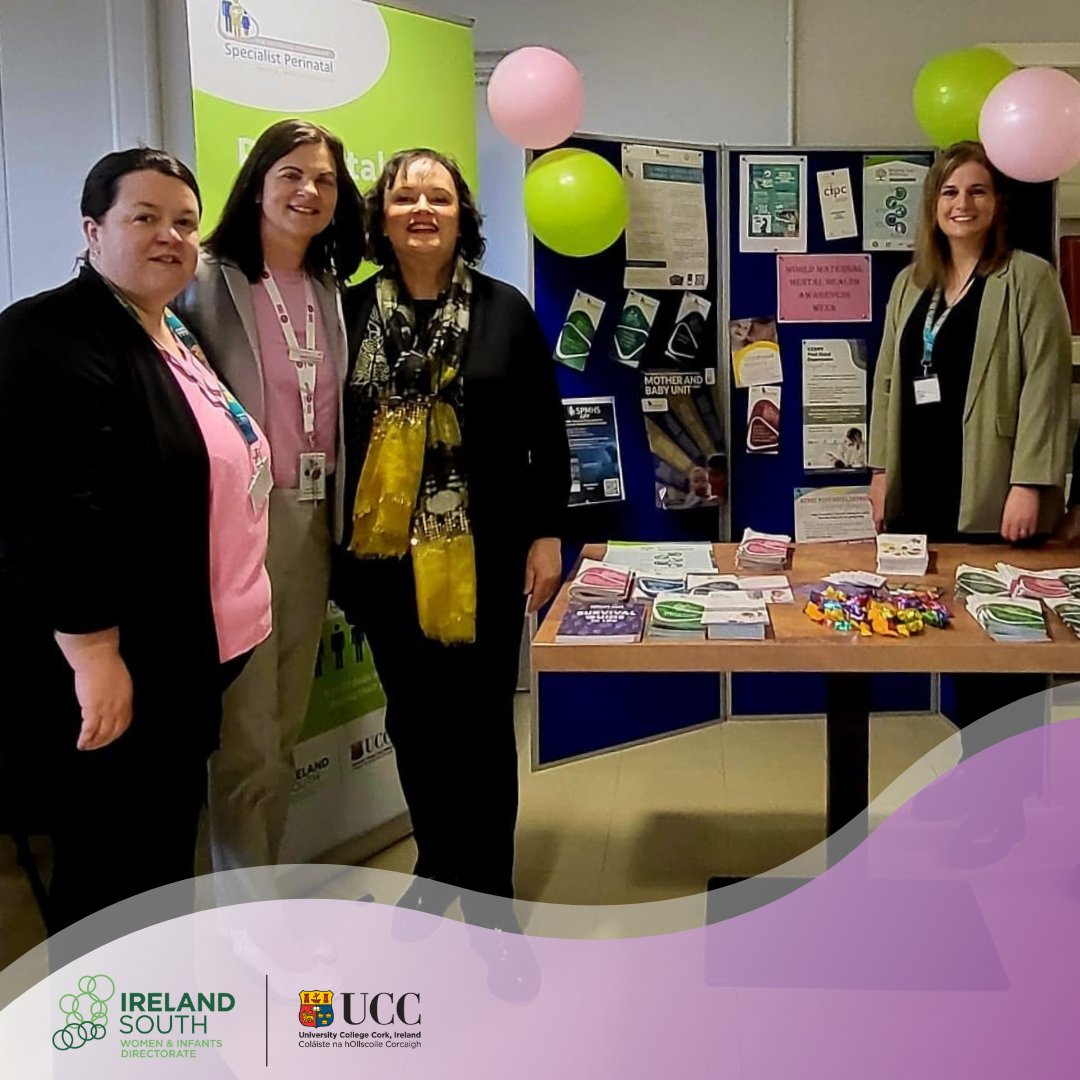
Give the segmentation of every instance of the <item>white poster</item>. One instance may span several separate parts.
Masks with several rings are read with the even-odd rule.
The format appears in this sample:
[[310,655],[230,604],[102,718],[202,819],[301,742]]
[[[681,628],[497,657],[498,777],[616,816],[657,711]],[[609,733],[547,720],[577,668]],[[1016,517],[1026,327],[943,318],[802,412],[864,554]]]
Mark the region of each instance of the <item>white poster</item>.
[[871,514],[867,487],[828,487],[814,489],[796,488],[794,494],[794,517],[795,539],[797,543],[871,539],[876,536]]
[[626,232],[626,266],[623,283],[627,288],[648,289],[705,289],[708,284],[709,245],[705,195],[704,152],[700,150],[633,144],[622,144],[622,173],[629,201],[630,214]]
[[845,168],[817,172],[818,193],[825,239],[830,241],[840,239],[856,237],[858,232],[855,216],[850,170]]
[[913,249],[924,181],[932,160],[928,153],[898,156],[865,156],[863,172],[863,251]]
[[855,339],[828,339],[824,340],[804,340],[802,344],[803,466],[805,470],[860,470],[866,468],[867,414],[867,357],[865,341]]
[[779,252],[802,253],[807,252],[807,158],[802,155],[743,155],[740,160],[740,252]]

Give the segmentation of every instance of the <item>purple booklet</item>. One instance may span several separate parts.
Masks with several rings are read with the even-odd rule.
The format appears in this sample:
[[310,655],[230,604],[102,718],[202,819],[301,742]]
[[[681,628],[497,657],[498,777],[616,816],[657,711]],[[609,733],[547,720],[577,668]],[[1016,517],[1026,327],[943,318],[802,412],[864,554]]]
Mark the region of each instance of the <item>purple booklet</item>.
[[625,644],[639,642],[642,638],[648,604],[639,601],[609,603],[591,602],[571,605],[564,615],[556,635],[556,643],[563,644],[587,643],[598,644],[610,643]]

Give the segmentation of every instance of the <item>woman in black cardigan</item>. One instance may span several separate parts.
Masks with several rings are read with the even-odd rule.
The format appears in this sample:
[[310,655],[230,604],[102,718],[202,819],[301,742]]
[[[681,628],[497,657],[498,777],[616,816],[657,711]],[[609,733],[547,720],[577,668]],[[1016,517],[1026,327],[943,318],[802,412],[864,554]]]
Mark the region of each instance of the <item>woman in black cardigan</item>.
[[[224,572],[227,600],[242,599],[239,636],[233,623],[231,642],[261,635],[269,618],[269,586],[265,579],[265,493],[253,482],[248,506],[244,483],[265,461],[262,436],[211,374],[197,362],[198,347],[166,309],[196,269],[200,204],[196,182],[187,167],[163,151],[142,148],[110,154],[90,171],[81,200],[88,257],[76,280],[13,305],[0,316],[0,676],[6,698],[0,723],[0,752],[12,805],[52,835],[54,862],[46,916],[51,934],[120,899],[192,876],[197,822],[205,791],[206,759],[218,740],[222,687],[239,671],[247,655],[224,656],[216,618]],[[242,495],[226,517],[263,546],[241,556],[244,581],[232,581],[220,567],[211,589],[212,536],[223,466],[232,469]],[[189,406],[184,372],[194,376],[206,397]],[[154,914],[163,919],[180,912],[162,899]]]
[[523,617],[549,600],[561,579],[560,527],[569,492],[569,452],[552,357],[532,309],[515,289],[473,270],[483,251],[479,217],[457,165],[436,151],[418,148],[392,157],[368,199],[371,256],[385,268],[379,276],[347,291],[344,308],[350,340],[350,370],[346,385],[347,505],[354,513],[337,574],[336,599],[367,637],[387,696],[387,721],[419,851],[406,906],[441,910],[446,899],[425,900],[424,878],[499,897],[513,896],[513,854],[518,795],[513,709]]

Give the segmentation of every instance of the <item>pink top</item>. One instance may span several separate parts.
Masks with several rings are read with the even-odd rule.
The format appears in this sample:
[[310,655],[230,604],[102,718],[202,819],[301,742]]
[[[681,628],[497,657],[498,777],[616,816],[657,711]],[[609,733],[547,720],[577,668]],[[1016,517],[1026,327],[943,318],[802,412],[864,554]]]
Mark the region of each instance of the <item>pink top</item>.
[[252,418],[258,441],[250,447],[224,402],[218,377],[181,345],[182,361],[159,349],[184,394],[202,435],[210,462],[210,568],[212,605],[221,663],[241,655],[266,639],[271,631],[271,585],[265,566],[268,531],[267,500],[256,510],[249,492],[257,461],[270,455],[266,440]]
[[[292,490],[299,487],[299,454],[312,451],[326,453],[326,476],[335,470],[338,429],[339,388],[337,368],[327,351],[328,340],[320,305],[315,301],[315,348],[325,354],[318,366],[315,389],[315,428],[313,446],[303,429],[303,416],[296,365],[289,358],[287,342],[269,294],[260,281],[251,286],[259,345],[265,400],[265,429],[272,451],[275,486]],[[275,270],[273,276],[283,300],[299,345],[306,346],[306,310],[304,273]]]

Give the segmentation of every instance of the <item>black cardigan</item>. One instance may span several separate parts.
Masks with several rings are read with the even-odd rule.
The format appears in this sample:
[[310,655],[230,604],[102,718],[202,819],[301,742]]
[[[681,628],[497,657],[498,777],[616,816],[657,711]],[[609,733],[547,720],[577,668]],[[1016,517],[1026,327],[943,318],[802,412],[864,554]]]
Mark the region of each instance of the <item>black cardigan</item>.
[[[209,461],[200,430],[181,390],[151,340],[92,269],[84,268],[76,280],[10,306],[0,317],[0,640],[0,669],[6,682],[19,674],[8,665],[55,671],[53,632],[86,633],[116,626],[135,689],[135,716],[131,732],[201,753],[215,745],[220,721],[219,659],[210,592],[209,541]],[[45,687],[53,697],[38,712],[44,720],[73,703],[73,689],[69,685]]]
[[[564,415],[551,352],[537,319],[527,300],[514,288],[474,270],[468,341],[463,365],[464,395],[463,441],[471,520],[479,549],[501,544],[524,547],[539,537],[561,537],[570,488],[570,459]],[[356,402],[348,387],[375,298],[374,281],[370,280],[345,291],[344,310],[349,346],[349,378],[346,385],[347,458],[346,519],[350,519],[358,479],[366,447],[366,436],[356,418]]]

